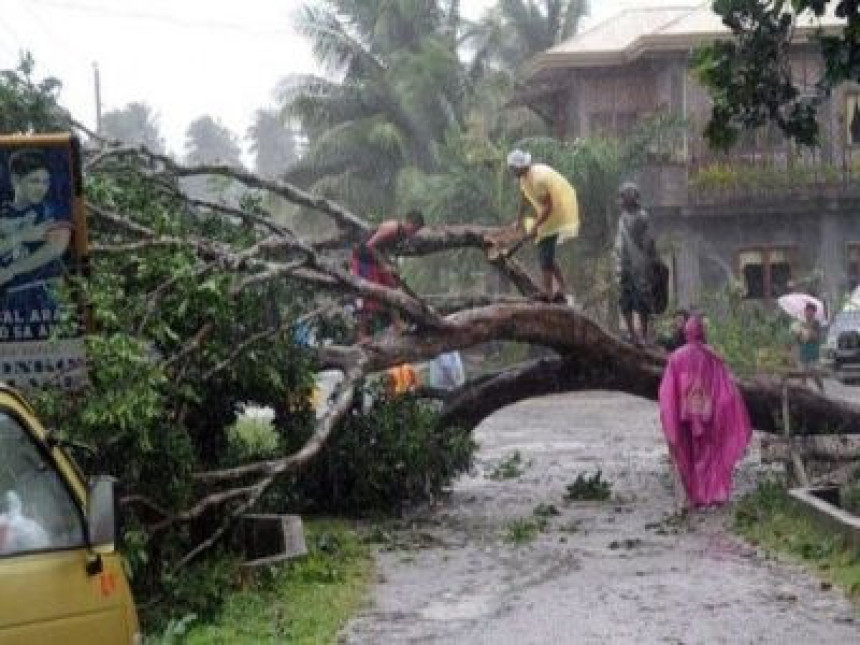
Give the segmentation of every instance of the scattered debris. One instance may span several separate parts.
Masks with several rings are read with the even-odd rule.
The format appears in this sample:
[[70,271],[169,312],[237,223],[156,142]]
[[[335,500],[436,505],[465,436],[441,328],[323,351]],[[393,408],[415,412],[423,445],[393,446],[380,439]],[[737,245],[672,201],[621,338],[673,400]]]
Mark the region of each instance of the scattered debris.
[[688,532],[692,530],[690,522],[690,517],[688,513],[681,513],[679,514],[669,514],[663,517],[663,519],[657,522],[651,522],[645,525],[645,530],[653,530],[658,535],[677,535],[682,532]]
[[501,460],[491,472],[488,476],[489,479],[496,481],[511,479],[516,479],[522,475],[527,465],[524,462],[521,453],[517,450],[507,457]]
[[431,532],[414,527],[408,528],[397,528],[389,530],[377,525],[370,529],[363,538],[364,543],[379,545],[380,551],[411,551],[448,546],[444,540]]
[[565,500],[570,501],[605,501],[611,498],[612,483],[602,478],[602,471],[598,470],[595,474],[591,475],[582,473],[578,474],[574,482],[568,485]]
[[582,520],[576,519],[578,520],[572,520],[558,527],[558,531],[569,533],[576,533],[581,530]]
[[537,517],[542,517],[546,518],[554,516],[559,516],[560,513],[555,505],[551,504],[544,503],[540,503],[535,507],[533,511],[533,515]]

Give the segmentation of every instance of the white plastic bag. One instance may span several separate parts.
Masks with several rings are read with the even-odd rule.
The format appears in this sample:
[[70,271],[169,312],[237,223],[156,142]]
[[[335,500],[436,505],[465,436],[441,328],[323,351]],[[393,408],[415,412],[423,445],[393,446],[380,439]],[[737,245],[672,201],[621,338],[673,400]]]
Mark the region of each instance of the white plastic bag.
[[50,542],[48,534],[38,523],[22,514],[23,506],[20,498],[15,491],[7,491],[6,496],[7,513],[0,514],[0,555],[43,549],[49,546]]

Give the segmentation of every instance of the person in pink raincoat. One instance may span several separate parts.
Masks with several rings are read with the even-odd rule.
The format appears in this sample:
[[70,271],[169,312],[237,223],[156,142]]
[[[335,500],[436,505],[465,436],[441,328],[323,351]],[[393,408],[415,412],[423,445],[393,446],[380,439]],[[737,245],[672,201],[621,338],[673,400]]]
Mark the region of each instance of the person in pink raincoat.
[[729,500],[733,468],[738,460],[742,457],[751,437],[751,428],[747,409],[730,373],[719,356],[706,344],[702,319],[692,315],[685,327],[686,343],[670,355],[659,390],[659,402],[662,425],[672,459],[684,488],[689,506],[694,508],[722,504]]

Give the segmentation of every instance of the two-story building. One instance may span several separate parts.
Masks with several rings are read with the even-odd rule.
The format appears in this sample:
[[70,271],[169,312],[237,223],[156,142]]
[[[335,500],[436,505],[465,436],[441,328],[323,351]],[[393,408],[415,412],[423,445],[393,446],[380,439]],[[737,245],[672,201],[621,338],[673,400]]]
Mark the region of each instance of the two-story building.
[[[694,306],[703,295],[735,279],[745,287],[747,298],[770,300],[793,288],[814,290],[833,305],[860,282],[860,86],[838,87],[819,112],[823,144],[815,150],[791,144],[774,128],[748,134],[730,153],[711,152],[701,134],[712,109],[708,94],[696,81],[689,68],[692,51],[699,45],[730,35],[706,3],[697,6],[628,9],[535,58],[519,99],[549,115],[555,135],[563,139],[600,135],[624,136],[638,124],[658,114],[671,114],[686,124],[681,135],[657,151],[637,178],[662,244],[671,257],[677,301]],[[816,26],[804,24],[797,30],[790,60],[795,81],[800,87],[813,87],[821,75],[822,64],[814,38]],[[825,28],[838,28],[838,20],[824,19]]]

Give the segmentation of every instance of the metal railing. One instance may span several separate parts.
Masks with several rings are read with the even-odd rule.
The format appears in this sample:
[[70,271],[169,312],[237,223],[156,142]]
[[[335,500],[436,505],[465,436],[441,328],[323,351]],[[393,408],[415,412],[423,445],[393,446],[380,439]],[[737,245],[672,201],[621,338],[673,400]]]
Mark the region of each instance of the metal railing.
[[762,202],[820,197],[860,197],[860,147],[843,147],[801,148],[784,144],[770,147],[742,147],[727,154],[715,154],[703,149],[691,150],[686,162],[688,202],[692,204],[723,204],[737,202]]

